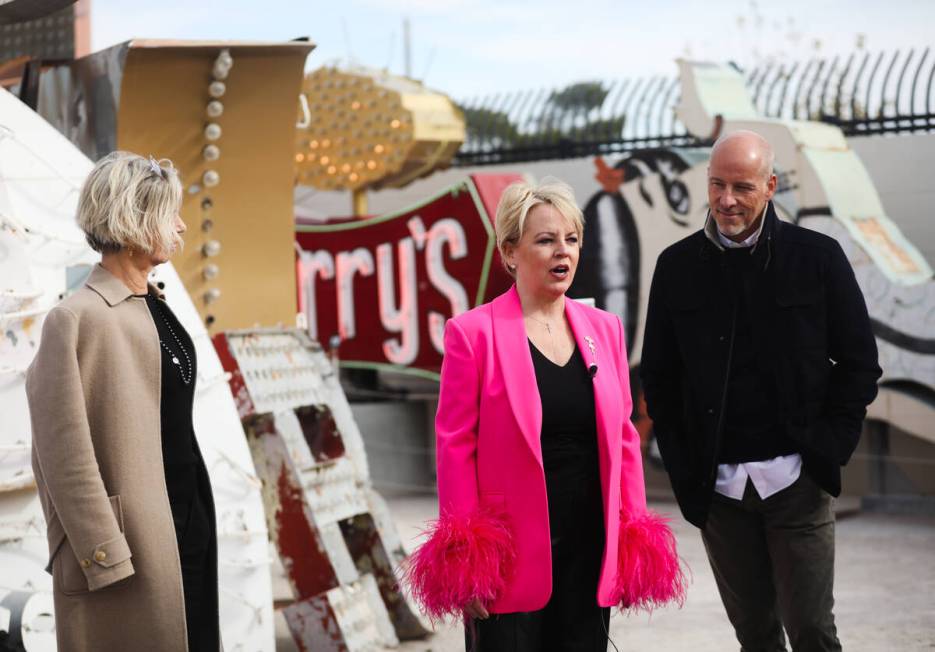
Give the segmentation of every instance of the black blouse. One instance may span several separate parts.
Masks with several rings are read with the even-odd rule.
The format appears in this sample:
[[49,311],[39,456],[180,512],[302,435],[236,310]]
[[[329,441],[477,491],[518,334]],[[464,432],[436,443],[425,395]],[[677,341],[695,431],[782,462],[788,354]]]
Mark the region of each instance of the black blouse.
[[146,301],[159,335],[162,361],[160,410],[163,458],[170,502],[176,505],[190,503],[197,484],[197,461],[192,416],[197,363],[193,343],[181,324],[164,302],[147,293]]
[[547,358],[529,341],[542,408],[542,461],[548,481],[572,485],[591,484],[597,477],[597,422],[594,412],[594,386],[578,347],[564,366],[559,366]]
[[541,447],[549,505],[550,524],[554,538],[559,531],[573,531],[577,528],[582,528],[599,537],[603,527],[600,522],[602,499],[601,494],[593,382],[589,374],[578,346],[564,367],[554,363],[529,342],[542,408]]

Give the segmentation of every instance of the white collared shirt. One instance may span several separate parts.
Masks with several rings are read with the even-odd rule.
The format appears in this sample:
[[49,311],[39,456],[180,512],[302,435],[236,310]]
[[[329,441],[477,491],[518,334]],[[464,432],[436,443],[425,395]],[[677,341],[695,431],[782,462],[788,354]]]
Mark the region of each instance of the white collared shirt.
[[751,248],[757,243],[760,233],[759,229],[741,242],[737,242],[728,238],[717,229],[717,237],[722,246],[726,249]]
[[800,476],[802,461],[799,453],[772,458],[768,460],[735,464],[722,464],[718,465],[715,491],[721,495],[738,500],[742,500],[748,477],[761,499],[765,499],[792,485]]
[[[722,464],[718,466],[715,491],[721,495],[738,500],[742,500],[748,477],[762,500],[792,485],[800,477],[802,461],[799,453],[766,460],[736,464]],[[752,247],[756,245],[765,221],[765,210],[759,228],[742,242],[738,243],[726,237],[717,229],[713,219],[709,218],[710,226],[706,224],[706,232],[712,225],[720,245],[726,249]]]

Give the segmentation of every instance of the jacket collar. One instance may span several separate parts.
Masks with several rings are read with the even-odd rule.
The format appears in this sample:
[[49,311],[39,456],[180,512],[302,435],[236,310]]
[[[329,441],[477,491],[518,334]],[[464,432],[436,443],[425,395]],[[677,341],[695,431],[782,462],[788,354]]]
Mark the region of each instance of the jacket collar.
[[[751,255],[757,256],[761,251],[766,250],[767,266],[781,230],[781,224],[776,214],[773,202],[769,200],[764,211],[764,216],[760,224],[756,243],[751,249]],[[717,239],[716,225],[709,211],[702,232],[701,258],[707,258],[713,253],[719,253],[726,250]]]
[[[714,244],[719,249],[723,251],[727,248],[722,244],[718,235],[718,229],[709,209],[703,229],[704,233],[708,240]],[[757,229],[752,250],[755,250],[761,239],[764,229],[766,225],[772,202],[768,201],[762,213],[759,225]]]
[[[515,284],[506,292],[491,302],[494,345],[509,401],[525,440],[538,462],[542,464],[541,440],[542,416],[541,402],[524,323],[520,299]],[[583,306],[565,297],[565,313],[585,365],[599,363],[598,356],[589,344],[594,343],[595,331]],[[607,429],[601,407],[606,399],[603,395],[604,383],[598,381],[612,372],[606,371],[604,376],[595,376],[594,391],[596,417],[601,434],[606,435]]]
[[[116,306],[135,294],[119,279],[98,263],[93,268],[86,283],[88,287],[101,296],[110,307]],[[165,296],[152,284],[148,282],[148,293],[161,299]]]

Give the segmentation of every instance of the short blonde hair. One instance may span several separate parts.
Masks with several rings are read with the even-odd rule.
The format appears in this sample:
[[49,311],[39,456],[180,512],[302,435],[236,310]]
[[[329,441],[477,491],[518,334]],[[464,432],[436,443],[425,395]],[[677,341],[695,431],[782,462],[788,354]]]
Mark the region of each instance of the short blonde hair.
[[538,204],[549,204],[555,207],[561,215],[572,222],[577,232],[580,247],[583,241],[584,219],[581,211],[576,202],[572,188],[567,184],[554,178],[548,177],[538,184],[519,182],[512,184],[506,188],[501,196],[496,212],[495,225],[497,244],[503,266],[511,276],[515,272],[509,268],[506,261],[505,248],[507,244],[515,246],[522,236],[529,211]]
[[163,159],[158,161],[125,151],[114,151],[98,161],[84,182],[78,202],[77,221],[91,247],[97,252],[114,252],[128,247],[151,254],[158,250],[170,251],[175,239],[175,221],[182,204],[182,185],[177,172],[170,161]]

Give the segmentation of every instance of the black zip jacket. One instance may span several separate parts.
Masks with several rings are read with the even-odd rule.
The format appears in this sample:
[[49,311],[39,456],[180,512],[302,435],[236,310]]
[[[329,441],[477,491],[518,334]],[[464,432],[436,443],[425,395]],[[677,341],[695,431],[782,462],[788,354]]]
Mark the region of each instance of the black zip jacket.
[[[831,237],[778,220],[771,202],[753,255],[755,279],[743,279],[757,364],[771,376],[785,435],[796,444],[803,459],[804,471],[831,495],[840,495],[841,469],[856,448],[867,407],[876,395],[881,368],[866,306],[852,269],[839,244]],[[662,457],[684,517],[698,527],[704,527],[715,481],[724,428],[724,414],[729,400],[727,385],[737,321],[724,252],[700,230],[664,250],[658,259],[651,286],[640,370],[645,397]]]

